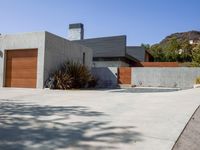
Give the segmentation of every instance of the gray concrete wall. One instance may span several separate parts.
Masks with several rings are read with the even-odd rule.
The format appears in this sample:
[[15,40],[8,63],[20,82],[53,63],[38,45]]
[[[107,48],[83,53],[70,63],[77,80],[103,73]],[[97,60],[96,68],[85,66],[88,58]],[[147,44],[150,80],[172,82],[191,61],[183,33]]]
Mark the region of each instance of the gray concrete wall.
[[44,60],[44,56],[45,38],[45,32],[36,32],[34,33],[28,33],[9,35],[4,35],[0,36],[0,51],[2,51],[2,56],[0,56],[0,87],[2,87],[4,86],[5,76],[5,71],[4,71],[6,68],[4,61],[5,63],[5,50],[22,49],[33,49],[37,48],[38,49],[38,53],[37,72],[37,88],[43,88],[43,78]]
[[196,78],[199,76],[200,76],[200,68],[185,68],[181,67],[177,68],[156,68],[158,67],[152,68],[148,68],[144,67],[142,68],[132,68],[132,84],[138,86],[142,86],[161,87],[176,87],[184,89],[191,88],[192,88]]
[[121,61],[93,61],[93,67],[129,67],[129,64],[125,62]]
[[101,67],[97,68],[92,68],[92,73],[98,80],[98,87],[103,88],[116,88],[118,86],[117,75],[117,67]]
[[44,77],[44,81],[46,81],[49,76],[49,74],[56,70],[62,63],[67,61],[68,60],[72,60],[78,62],[82,64],[83,62],[83,53],[85,53],[85,65],[89,68],[91,68],[92,64],[92,60],[93,56],[92,51],[91,49],[84,46],[80,45],[76,43],[71,42],[65,39],[50,33],[46,32],[45,37],[45,52]]

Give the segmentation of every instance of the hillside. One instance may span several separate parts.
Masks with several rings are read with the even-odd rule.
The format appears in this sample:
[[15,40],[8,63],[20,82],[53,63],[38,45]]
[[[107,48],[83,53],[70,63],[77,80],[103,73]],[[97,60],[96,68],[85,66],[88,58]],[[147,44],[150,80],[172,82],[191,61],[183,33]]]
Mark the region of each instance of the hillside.
[[188,31],[190,32],[186,32],[176,33],[172,34],[163,39],[160,43],[150,46],[150,50],[152,54],[154,57],[154,61],[161,61],[172,62],[176,61],[177,62],[199,62],[200,60],[199,54],[200,52],[198,43],[199,45],[200,43],[200,31]]
[[160,44],[162,45],[166,43],[172,38],[174,37],[177,38],[178,41],[183,41],[187,40],[187,41],[191,40],[196,41],[200,41],[200,31],[188,31],[190,32],[185,32],[175,33],[168,36],[159,43]]

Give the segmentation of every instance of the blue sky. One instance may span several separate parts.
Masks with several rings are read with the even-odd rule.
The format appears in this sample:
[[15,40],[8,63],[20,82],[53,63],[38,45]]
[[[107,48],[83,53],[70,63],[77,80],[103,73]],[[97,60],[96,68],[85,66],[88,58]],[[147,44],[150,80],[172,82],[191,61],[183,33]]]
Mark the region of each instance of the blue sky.
[[85,38],[101,37],[106,36],[123,35],[127,35],[128,45],[139,45],[142,43],[147,43],[151,44],[156,43],[163,39],[166,36],[172,33],[193,30],[200,30],[200,0],[0,0],[0,33],[16,33],[23,32],[44,31],[48,31],[63,37],[67,37],[68,24],[80,22],[84,23],[85,27]]

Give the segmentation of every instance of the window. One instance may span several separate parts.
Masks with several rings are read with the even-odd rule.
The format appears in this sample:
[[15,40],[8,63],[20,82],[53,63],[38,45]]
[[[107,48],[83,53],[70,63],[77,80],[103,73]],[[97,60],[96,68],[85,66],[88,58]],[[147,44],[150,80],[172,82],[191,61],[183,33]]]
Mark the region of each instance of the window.
[[83,65],[85,65],[85,51],[83,54]]

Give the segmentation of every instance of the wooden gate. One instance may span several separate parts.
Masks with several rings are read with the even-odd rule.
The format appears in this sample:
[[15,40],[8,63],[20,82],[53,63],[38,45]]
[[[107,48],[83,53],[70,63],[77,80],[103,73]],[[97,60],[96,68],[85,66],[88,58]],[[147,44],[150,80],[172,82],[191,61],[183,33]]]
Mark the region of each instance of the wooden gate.
[[119,67],[118,70],[118,84],[131,84],[131,67]]

